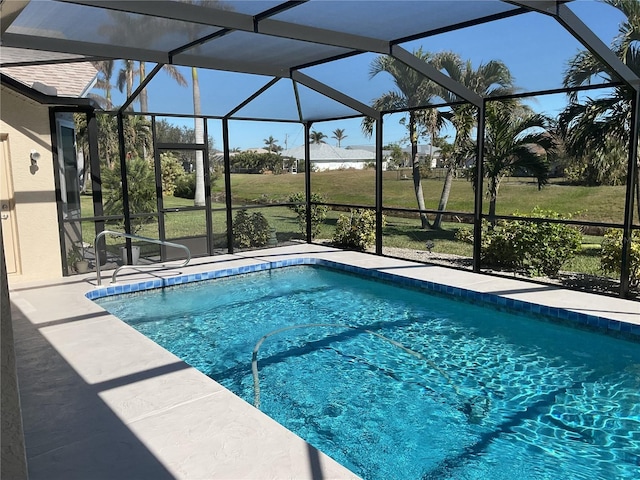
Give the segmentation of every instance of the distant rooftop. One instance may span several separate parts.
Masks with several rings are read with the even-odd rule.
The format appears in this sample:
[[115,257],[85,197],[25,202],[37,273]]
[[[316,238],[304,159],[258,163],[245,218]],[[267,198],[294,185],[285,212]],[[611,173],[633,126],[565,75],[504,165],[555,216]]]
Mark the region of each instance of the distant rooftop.
[[[375,160],[375,153],[365,150],[349,148],[349,149],[335,147],[325,143],[318,144],[314,143],[310,145],[310,161],[338,161]],[[280,155],[300,159],[305,159],[304,145],[282,151]]]

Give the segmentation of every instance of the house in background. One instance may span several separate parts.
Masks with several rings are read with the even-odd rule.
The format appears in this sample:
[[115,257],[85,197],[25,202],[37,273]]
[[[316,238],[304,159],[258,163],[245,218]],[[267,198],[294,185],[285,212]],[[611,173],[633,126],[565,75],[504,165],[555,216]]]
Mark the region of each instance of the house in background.
[[[440,157],[440,148],[426,144],[418,145],[418,159],[421,164],[429,159],[431,160],[429,164],[430,168],[438,168],[443,167]],[[402,148],[404,163],[397,166],[402,168],[411,166],[411,146],[407,146]],[[367,145],[354,145],[346,148],[351,149],[355,149],[364,150],[375,153],[375,146]],[[385,149],[384,148],[382,154],[384,159],[389,159],[393,151]]]
[[11,284],[25,281],[58,278],[63,275],[63,257],[61,237],[62,218],[80,217],[80,181],[83,165],[78,165],[75,146],[74,112],[93,110],[94,104],[86,96],[96,80],[97,71],[91,63],[83,62],[29,66],[20,66],[19,62],[27,61],[23,50],[18,57],[13,49],[2,47],[2,67],[0,71],[0,205],[2,212],[2,239],[6,260],[8,279]]
[[[375,163],[375,152],[360,149],[344,148],[335,147],[325,143],[312,143],[310,146],[310,157],[312,168],[317,171],[335,170],[344,169],[363,169]],[[304,161],[305,157],[305,147],[304,145],[281,151],[280,153],[284,157],[288,157]],[[383,169],[386,169],[386,162],[383,162]]]

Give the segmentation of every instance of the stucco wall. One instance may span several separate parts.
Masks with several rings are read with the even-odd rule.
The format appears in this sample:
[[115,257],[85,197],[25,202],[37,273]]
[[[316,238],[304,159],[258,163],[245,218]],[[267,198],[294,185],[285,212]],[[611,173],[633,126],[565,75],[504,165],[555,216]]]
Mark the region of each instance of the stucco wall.
[[[10,284],[26,281],[59,278],[62,274],[56,203],[53,158],[51,151],[51,139],[48,108],[30,100],[3,86],[0,89],[0,133],[8,134],[12,178],[15,197],[15,215],[17,223],[17,229],[19,273],[8,275]],[[37,170],[31,167],[30,153],[33,148],[40,154]]]

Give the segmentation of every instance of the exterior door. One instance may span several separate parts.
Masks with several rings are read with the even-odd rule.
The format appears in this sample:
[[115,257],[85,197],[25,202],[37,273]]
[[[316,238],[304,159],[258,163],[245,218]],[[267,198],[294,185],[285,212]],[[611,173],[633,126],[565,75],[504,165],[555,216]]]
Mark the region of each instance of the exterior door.
[[0,210],[2,229],[2,234],[7,272],[9,274],[19,273],[19,262],[17,234],[15,211],[15,202],[10,164],[9,147],[8,134],[0,134]]

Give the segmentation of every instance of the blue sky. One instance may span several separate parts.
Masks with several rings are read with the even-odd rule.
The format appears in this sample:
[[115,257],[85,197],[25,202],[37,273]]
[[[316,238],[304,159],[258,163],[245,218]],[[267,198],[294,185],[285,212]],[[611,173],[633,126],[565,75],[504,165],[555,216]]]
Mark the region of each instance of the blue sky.
[[[432,52],[451,50],[472,61],[474,67],[493,59],[504,61],[510,69],[517,85],[524,91],[532,91],[559,88],[567,62],[582,46],[553,19],[544,15],[528,14],[496,22],[409,43],[401,46],[410,51],[419,47]],[[335,64],[310,68],[305,73],[367,104],[383,93],[394,88],[389,76],[384,73],[369,79],[369,66],[375,55],[364,54]],[[213,114],[228,111],[267,82],[270,78],[198,70],[203,100],[203,114]],[[230,148],[264,147],[264,139],[273,136],[281,146],[293,147],[304,143],[304,131],[302,126],[296,123],[235,121],[230,123]],[[180,88],[162,71],[149,85],[150,110],[189,114],[194,112],[190,87]],[[578,0],[568,5],[607,45],[611,43],[623,18],[619,11],[603,3],[591,0]],[[375,141],[362,135],[360,119],[315,123],[313,129],[325,133],[329,144],[337,144],[331,137],[334,130],[341,127],[347,136],[341,146],[370,145]],[[291,95],[284,95],[291,90],[290,80],[281,80],[269,95],[259,101],[267,106],[270,114],[286,116],[294,107]],[[384,117],[384,142],[406,144],[406,128],[398,123],[399,115]],[[534,99],[529,104],[535,109],[550,115],[556,114],[564,105],[565,99],[562,94]],[[223,148],[220,121],[209,121],[209,132],[218,148]],[[179,68],[184,75],[191,84],[191,71],[187,68]],[[234,89],[209,87],[209,85],[233,85]],[[184,124],[184,119],[175,123]]]

